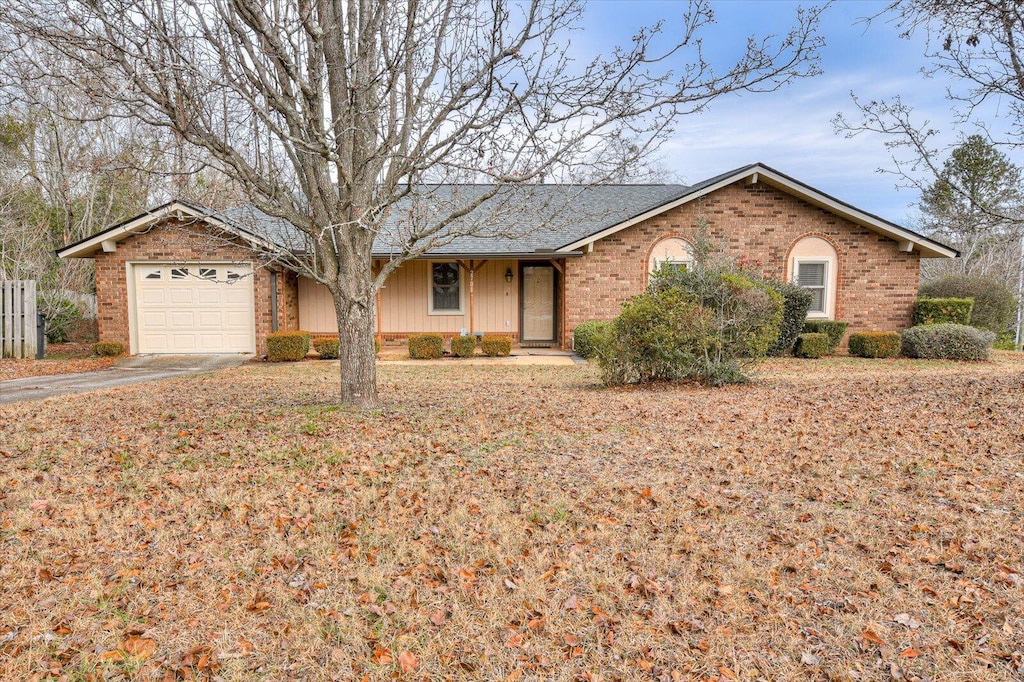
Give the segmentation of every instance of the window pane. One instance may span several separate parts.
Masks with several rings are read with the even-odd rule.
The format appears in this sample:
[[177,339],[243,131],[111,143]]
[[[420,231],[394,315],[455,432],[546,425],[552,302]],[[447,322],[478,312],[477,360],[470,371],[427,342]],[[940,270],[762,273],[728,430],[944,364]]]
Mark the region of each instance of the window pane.
[[451,263],[432,263],[433,299],[433,310],[460,310],[459,265]]
[[797,282],[800,286],[811,287],[821,287],[825,285],[825,263],[800,263],[798,271]]
[[187,279],[189,275],[189,272],[188,268],[171,268],[171,280],[180,280]]
[[824,294],[825,292],[823,287],[808,289],[812,295],[812,303],[809,312],[816,313],[825,313],[824,304]]

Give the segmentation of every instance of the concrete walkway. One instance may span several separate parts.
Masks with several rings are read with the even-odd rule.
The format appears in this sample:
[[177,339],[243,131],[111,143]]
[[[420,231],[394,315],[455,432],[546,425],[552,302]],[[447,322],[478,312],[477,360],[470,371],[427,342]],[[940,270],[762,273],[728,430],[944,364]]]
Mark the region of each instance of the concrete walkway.
[[0,382],[0,405],[31,400],[39,400],[56,396],[81,393],[190,374],[209,372],[238,366],[251,359],[252,355],[238,354],[222,355],[148,355],[132,356],[107,369],[80,373],[34,377]]

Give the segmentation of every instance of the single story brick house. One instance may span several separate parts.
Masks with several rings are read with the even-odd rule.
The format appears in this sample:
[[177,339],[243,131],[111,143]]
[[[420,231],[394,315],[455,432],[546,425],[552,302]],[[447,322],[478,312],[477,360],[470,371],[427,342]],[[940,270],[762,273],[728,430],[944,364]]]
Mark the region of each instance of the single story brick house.
[[[695,232],[701,224],[710,238],[725,244],[730,253],[758,263],[766,275],[796,281],[815,292],[811,318],[847,320],[852,330],[900,330],[909,326],[917,292],[920,258],[956,258],[956,250],[838,200],[758,162],[691,185],[616,185],[576,188],[558,224],[525,225],[521,235],[459,237],[396,269],[377,298],[377,334],[384,344],[400,343],[412,333],[435,332],[450,336],[466,332],[508,334],[519,344],[571,348],[573,327],[586,320],[614,318],[624,300],[644,290],[649,273],[663,261],[683,263],[691,259]],[[217,213],[182,201],[173,201],[57,251],[61,258],[94,258],[100,338],[123,343],[133,353],[265,353],[268,332],[298,329],[327,334],[337,331],[332,300],[325,287],[257,255],[260,242],[287,242],[289,228],[269,217],[247,208]],[[564,190],[564,185],[536,185],[537,196]],[[374,259],[384,263],[391,251],[374,244]]]

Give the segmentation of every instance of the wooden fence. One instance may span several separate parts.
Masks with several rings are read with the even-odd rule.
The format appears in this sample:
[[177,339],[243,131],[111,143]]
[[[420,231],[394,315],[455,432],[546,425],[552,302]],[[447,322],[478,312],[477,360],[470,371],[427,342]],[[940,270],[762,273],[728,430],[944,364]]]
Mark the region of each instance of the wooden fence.
[[31,358],[35,356],[37,348],[36,285],[34,281],[15,281],[0,281],[0,357]]

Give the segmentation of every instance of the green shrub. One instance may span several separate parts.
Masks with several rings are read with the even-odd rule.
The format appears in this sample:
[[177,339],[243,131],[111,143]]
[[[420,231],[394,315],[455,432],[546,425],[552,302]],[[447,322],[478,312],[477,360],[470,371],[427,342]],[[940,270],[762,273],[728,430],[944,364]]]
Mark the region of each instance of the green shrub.
[[973,299],[957,298],[919,298],[915,303],[913,314],[913,321],[915,326],[922,325],[949,323],[969,326],[974,303]]
[[855,356],[867,358],[889,358],[898,356],[901,350],[902,343],[900,334],[895,332],[869,331],[850,334],[848,345],[850,354]]
[[797,336],[803,331],[807,314],[813,302],[813,294],[807,289],[792,283],[776,282],[767,282],[783,297],[784,303],[783,314],[779,329],[779,334],[769,347],[767,354],[771,356],[780,356],[788,354],[792,349],[796,341]]
[[340,346],[338,337],[334,336],[324,336],[312,338],[312,344],[314,349],[321,359],[328,360],[338,359]]
[[724,268],[698,266],[691,270],[682,270],[678,268],[664,268],[653,274],[648,291],[656,293],[678,288],[686,299],[713,311],[714,319],[710,332],[716,337],[716,344],[707,361],[713,365],[718,362],[727,363],[741,358],[753,362],[763,358],[778,336],[784,305],[784,297],[765,282],[751,279]]
[[809,332],[798,335],[797,339],[794,346],[794,356],[801,358],[820,358],[829,354],[831,347],[831,341],[827,333],[821,332]]
[[997,278],[980,276],[950,275],[922,286],[919,293],[922,298],[935,299],[951,298],[964,299],[973,299],[974,304],[971,310],[969,324],[977,328],[989,330],[999,335],[1011,328],[1015,321],[1017,304],[1014,292]]
[[298,361],[303,359],[310,350],[310,333],[303,331],[280,331],[267,334],[267,359],[271,362]]
[[673,381],[695,376],[701,360],[712,352],[716,340],[709,332],[713,325],[713,311],[690,300],[680,288],[669,289],[640,295],[623,304],[622,314],[611,323],[604,343],[600,347],[598,357],[604,382],[609,385],[640,384],[661,380]]
[[442,357],[444,348],[444,339],[442,335],[433,333],[426,333],[411,335],[408,340],[409,357],[413,359],[436,359]]
[[451,339],[451,354],[457,357],[470,357],[475,354],[476,346],[476,338],[474,335],[456,336]]
[[804,322],[803,333],[825,333],[829,338],[829,348],[826,354],[830,354],[834,353],[850,325],[846,322],[827,320],[808,320]]
[[609,330],[610,325],[608,321],[592,320],[581,323],[573,330],[573,350],[583,358],[592,358],[596,356],[603,341]]
[[[38,297],[37,304],[39,311],[44,313],[46,319],[45,326],[45,335],[48,343],[65,343],[69,341],[77,326],[77,322],[82,318],[82,312],[78,305],[69,299],[61,298],[49,301],[42,297]],[[30,322],[35,325],[35,319]]]
[[481,345],[482,352],[488,357],[509,356],[511,352],[512,341],[511,337],[504,335],[486,335],[482,338]]
[[902,332],[902,351],[907,357],[933,359],[971,360],[987,360],[995,335],[991,332],[964,325],[949,323],[940,323],[916,326]]
[[122,355],[124,352],[124,345],[118,342],[110,341],[99,341],[93,344],[92,349],[95,355],[106,357],[116,357]]

